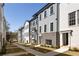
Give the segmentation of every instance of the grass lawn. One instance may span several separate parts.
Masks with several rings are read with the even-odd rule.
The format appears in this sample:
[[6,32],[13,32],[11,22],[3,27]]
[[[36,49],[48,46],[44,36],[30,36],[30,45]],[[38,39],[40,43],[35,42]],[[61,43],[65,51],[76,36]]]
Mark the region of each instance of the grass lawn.
[[12,44],[7,44],[6,49],[6,54],[13,53],[21,52],[25,52],[23,49],[19,48],[16,46]]
[[6,54],[13,53],[22,52],[26,52],[22,49],[18,48],[14,48],[10,49],[6,49]]
[[40,52],[45,53],[52,51],[50,50],[38,47],[32,47],[32,49],[33,49]]

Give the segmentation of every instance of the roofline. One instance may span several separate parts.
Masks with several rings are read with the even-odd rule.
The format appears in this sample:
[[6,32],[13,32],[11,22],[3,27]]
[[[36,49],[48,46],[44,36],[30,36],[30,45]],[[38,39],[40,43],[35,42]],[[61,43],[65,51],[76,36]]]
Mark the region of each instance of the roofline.
[[25,21],[23,27],[26,23],[27,21],[29,23],[30,20],[27,20]]
[[38,19],[37,15],[36,17],[34,17],[28,22],[30,22],[36,19],[37,17]]
[[33,17],[37,16],[39,14],[44,11],[44,10],[48,8],[52,5],[56,3],[47,3],[47,4],[34,14]]
[[37,17],[38,19],[38,14],[39,14],[44,11],[44,10],[48,8],[52,5],[56,3],[48,3],[38,11],[32,16],[33,18],[28,22],[30,22],[36,19]]

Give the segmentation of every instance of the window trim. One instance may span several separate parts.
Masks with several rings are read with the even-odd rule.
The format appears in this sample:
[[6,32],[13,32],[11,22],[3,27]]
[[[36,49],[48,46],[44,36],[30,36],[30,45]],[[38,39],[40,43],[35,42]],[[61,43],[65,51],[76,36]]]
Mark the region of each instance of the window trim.
[[53,23],[54,22],[50,23],[50,31],[53,31],[54,26],[53,28]]
[[45,9],[44,14],[44,18],[48,17],[47,16],[47,11]]
[[[54,12],[53,6],[50,7],[50,16],[53,15]],[[51,12],[53,12],[51,13]],[[52,10],[52,11],[51,10]]]
[[39,16],[40,22],[42,18],[40,17],[42,17],[41,14]]
[[45,23],[44,28],[44,32],[47,32],[47,25]]
[[40,34],[41,32],[41,25],[40,27]]
[[76,11],[74,11],[68,14],[68,20],[69,18],[68,23],[69,26],[73,26],[76,25]]

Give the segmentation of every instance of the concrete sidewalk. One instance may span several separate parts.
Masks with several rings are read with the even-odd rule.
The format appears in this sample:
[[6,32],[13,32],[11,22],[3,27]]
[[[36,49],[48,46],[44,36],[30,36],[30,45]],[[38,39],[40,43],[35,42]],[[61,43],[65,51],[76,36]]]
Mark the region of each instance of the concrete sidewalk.
[[13,44],[20,48],[25,50],[30,53],[34,54],[36,56],[54,56],[58,54],[62,53],[68,50],[68,48],[64,47],[62,47],[53,51],[47,53],[43,53],[35,50],[28,47],[25,47],[20,45],[16,43]]
[[36,56],[45,56],[45,54],[37,51],[33,49],[26,47],[22,46],[18,44],[15,43],[13,44],[22,49],[23,49],[28,52],[34,54]]

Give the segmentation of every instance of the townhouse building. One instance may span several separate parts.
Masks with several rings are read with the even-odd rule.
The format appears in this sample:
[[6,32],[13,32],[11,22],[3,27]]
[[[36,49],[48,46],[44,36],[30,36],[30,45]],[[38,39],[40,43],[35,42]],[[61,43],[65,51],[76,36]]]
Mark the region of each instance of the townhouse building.
[[36,17],[38,22],[37,24],[38,26],[37,25],[38,30],[37,28],[38,33],[37,38],[38,36],[37,40],[38,38],[38,44],[45,45],[51,45],[51,46],[59,48],[63,46],[67,46],[69,48],[75,48],[73,47],[78,48],[79,48],[78,45],[79,45],[78,41],[79,42],[78,38],[79,39],[78,33],[79,31],[78,23],[79,25],[79,4],[67,3],[49,3],[47,4],[41,9],[32,16],[35,17]]
[[68,3],[64,4],[60,4],[59,7],[60,5],[59,12],[59,24],[60,38],[60,47],[63,46],[67,46],[71,48],[72,50],[72,48],[76,48],[79,49],[79,25],[78,27],[79,23],[79,4],[77,3]]
[[4,17],[3,8],[4,4],[2,3],[0,3],[0,54],[2,54],[6,52],[5,48],[6,46],[6,21]]
[[33,15],[32,17],[33,17],[29,22],[29,41],[30,43],[34,43],[40,45],[47,45],[58,48],[65,46],[68,46],[66,47],[73,49],[71,48],[75,48],[74,47],[79,49],[78,44],[79,46],[79,35],[78,37],[79,33],[79,25],[78,27],[79,23],[79,4],[75,3],[77,4],[73,3],[75,4],[71,3],[49,3],[47,4]]
[[29,43],[29,21],[26,21],[24,24],[23,30],[22,33],[22,39],[24,43]]
[[58,46],[57,45],[57,20],[58,22],[57,17],[57,10],[58,6],[57,3],[49,3],[47,4],[41,9],[36,13],[32,16],[35,17],[37,17],[38,25],[37,23],[38,27],[38,36],[37,34],[38,38],[38,44],[45,45],[50,45],[54,47]]
[[35,17],[33,17],[29,22],[30,26],[29,24],[30,28],[29,26],[30,30],[30,43],[34,44],[38,44],[38,20],[37,16]]
[[23,27],[22,27],[18,29],[18,42],[21,43],[22,43],[22,31]]
[[29,27],[29,21],[25,21],[24,25],[18,30],[18,42],[21,43],[29,43],[29,32],[30,34],[29,30],[30,32]]

